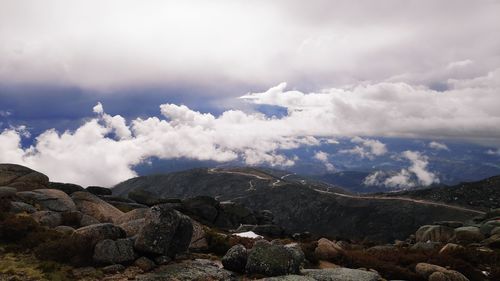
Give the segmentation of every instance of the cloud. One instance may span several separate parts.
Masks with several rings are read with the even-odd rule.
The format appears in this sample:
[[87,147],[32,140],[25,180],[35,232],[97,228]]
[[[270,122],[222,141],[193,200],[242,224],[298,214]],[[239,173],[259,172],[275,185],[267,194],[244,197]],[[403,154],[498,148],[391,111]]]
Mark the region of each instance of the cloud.
[[329,172],[334,171],[336,170],[333,164],[330,163],[328,159],[329,158],[329,154],[325,152],[321,151],[319,151],[315,153],[314,158],[315,159],[321,162],[325,165],[325,167]]
[[429,143],[429,147],[436,150],[449,150],[448,146],[446,144],[437,142],[436,141],[432,141]]
[[13,113],[7,110],[0,110],[0,117],[9,117]]
[[[130,87],[151,87],[178,84],[196,84],[211,85],[217,81],[231,81],[239,83],[264,86],[279,81],[289,81],[299,85],[312,85],[317,88],[357,83],[361,81],[377,81],[404,82],[428,85],[454,78],[470,78],[499,66],[498,48],[500,41],[497,34],[499,2],[493,1],[426,1],[410,0],[404,5],[395,0],[384,0],[371,3],[364,1],[271,1],[258,0],[250,2],[225,0],[209,1],[196,0],[178,1],[151,0],[146,4],[131,0],[89,1],[70,1],[58,0],[38,1],[20,0],[16,1],[2,1],[0,18],[0,82],[5,83],[65,85],[105,91]],[[420,48],[421,42],[426,42],[426,48]]]
[[365,178],[363,184],[369,186],[383,186],[395,189],[405,189],[417,186],[428,186],[432,184],[439,183],[440,181],[438,177],[427,169],[428,163],[428,157],[416,151],[405,151],[400,155],[405,159],[409,160],[411,165],[407,168],[401,169],[398,173],[394,174],[381,171],[377,171],[369,175]]
[[357,154],[362,158],[367,158],[373,160],[377,156],[383,155],[388,152],[385,144],[377,140],[371,139],[364,139],[359,137],[355,137],[350,141],[354,143],[360,144],[351,149],[340,150],[339,153],[353,154]]
[[500,149],[495,150],[491,149],[489,149],[486,153],[489,155],[500,156]]
[[[304,93],[297,90],[286,91],[286,84],[280,84],[264,92],[247,94],[241,98],[251,105],[261,104],[279,106],[287,109],[287,114],[279,117],[269,117],[256,111],[227,110],[218,115],[195,111],[183,105],[167,104],[160,105],[161,117],[145,117],[128,120],[119,115],[108,115],[100,103],[93,108],[96,117],[86,120],[77,130],[61,132],[49,130],[37,136],[33,147],[21,147],[22,131],[10,128],[2,131],[0,162],[15,162],[45,172],[55,180],[76,182],[85,185],[92,184],[111,185],[135,175],[133,167],[152,157],[163,159],[185,158],[223,162],[241,160],[250,165],[266,164],[285,167],[293,165],[298,159],[292,156],[286,156],[282,151],[307,146],[318,146],[324,138],[350,137],[356,146],[347,153],[355,153],[367,158],[383,155],[388,152],[386,146],[373,137],[413,137],[433,139],[458,139],[476,142],[500,144],[500,112],[496,106],[499,102],[500,69],[481,77],[451,82],[452,87],[448,90],[440,92],[421,86],[385,82],[341,88],[329,88],[318,92]],[[426,170],[428,159],[422,155],[409,152],[403,156],[414,164],[387,183],[394,185],[404,181],[408,172],[417,179],[418,184],[427,185],[437,181],[436,176]]]

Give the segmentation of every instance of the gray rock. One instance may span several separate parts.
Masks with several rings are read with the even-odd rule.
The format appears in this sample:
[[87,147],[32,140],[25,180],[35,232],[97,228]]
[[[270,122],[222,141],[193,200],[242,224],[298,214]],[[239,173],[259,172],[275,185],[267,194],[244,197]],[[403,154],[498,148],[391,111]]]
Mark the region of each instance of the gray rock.
[[135,280],[138,281],[196,281],[219,280],[236,280],[235,276],[230,272],[219,267],[217,263],[207,260],[198,259],[193,261],[187,261],[180,263],[173,263],[159,268],[153,272],[137,276]]
[[0,199],[5,198],[12,198],[16,195],[17,191],[17,189],[13,187],[4,186],[0,186]]
[[82,227],[96,224],[100,224],[100,222],[98,220],[91,216],[84,214],[82,214],[82,217],[80,221],[80,226],[82,226]]
[[126,269],[125,266],[124,266],[120,264],[114,264],[102,268],[103,273],[108,274],[112,274],[121,272],[125,270]]
[[418,242],[413,245],[409,248],[413,251],[432,251],[440,248],[442,244],[438,242]]
[[161,265],[165,265],[171,262],[172,260],[173,259],[167,256],[159,256],[154,259],[154,260],[156,264]]
[[62,191],[54,189],[37,189],[32,192],[39,193],[44,195],[49,198],[38,203],[49,210],[61,212],[76,211],[76,206],[71,198],[67,194]]
[[483,235],[487,237],[491,235],[491,232],[494,228],[499,227],[500,227],[500,221],[494,220],[490,220],[492,221],[487,221],[480,226],[480,231]]
[[432,281],[436,281],[440,280],[444,281],[446,280],[461,281],[468,281],[470,280],[457,271],[449,270],[440,266],[424,263],[419,263],[415,266],[415,270],[417,274],[426,279]]
[[147,272],[153,269],[156,265],[153,261],[145,257],[141,257],[135,261],[134,264],[135,265],[140,268],[143,272]]
[[18,213],[26,213],[30,214],[35,212],[37,211],[35,207],[27,203],[14,201],[15,202],[11,202],[11,205],[10,212],[17,214]]
[[190,220],[193,226],[193,232],[189,247],[190,250],[195,250],[193,251],[206,249],[208,246],[208,242],[206,238],[206,234],[203,225],[194,220]]
[[105,264],[126,263],[134,261],[136,257],[133,247],[133,241],[129,239],[118,239],[115,241],[110,239],[106,239],[97,243],[94,249],[94,253],[93,258],[95,262]]
[[92,194],[87,192],[74,192],[71,196],[79,211],[85,214],[95,218],[101,222],[113,222],[123,215],[123,212],[103,200]]
[[125,213],[116,219],[115,222],[116,224],[120,224],[140,219],[144,219],[146,216],[150,211],[150,209],[148,208],[141,208],[139,209],[135,209]]
[[379,274],[369,271],[360,270],[356,269],[342,268],[331,268],[329,269],[311,269],[303,270],[302,273],[305,276],[310,277],[318,281],[376,281],[381,280],[381,276]]
[[257,224],[257,218],[251,210],[240,204],[232,202],[221,202],[218,215],[214,223],[215,226],[226,229],[233,229],[237,227],[242,224]]
[[147,253],[165,255],[172,257],[176,254],[187,250],[191,240],[193,228],[190,219],[186,216],[166,205],[157,205],[152,207],[150,212],[146,216],[144,225],[139,231],[134,246],[136,250]]
[[483,234],[481,233],[479,227],[469,226],[467,227],[460,227],[455,229],[454,232],[454,240],[459,243],[467,244],[482,241],[484,238]]
[[500,226],[493,228],[490,233],[490,235],[493,235],[491,236],[495,235],[500,234]]
[[126,222],[119,225],[126,233],[127,237],[131,237],[137,235],[142,228],[144,227],[145,223],[145,218],[141,219],[139,219],[131,221]]
[[223,256],[222,261],[223,266],[227,269],[233,271],[242,273],[245,271],[245,267],[247,262],[248,254],[246,249],[243,245],[239,244],[230,248],[227,253]]
[[19,191],[28,191],[43,188],[47,188],[49,180],[47,176],[43,174],[23,166],[14,164],[0,164],[0,186],[7,186],[16,188]]
[[288,247],[281,245],[272,244],[264,240],[260,240],[255,243],[253,248],[249,251],[246,267],[246,271],[249,273],[262,274],[268,276],[276,276],[290,274],[297,274],[300,270],[300,265],[304,260],[303,252],[301,255],[296,252],[301,250],[294,247]]
[[449,243],[444,246],[443,246],[439,252],[440,255],[449,255],[453,256],[456,255],[460,255],[464,253],[465,249],[463,246],[451,243]]
[[71,235],[75,230],[75,229],[69,226],[61,225],[62,226],[58,226],[54,228],[54,230],[67,235]]
[[89,247],[94,247],[97,243],[106,239],[114,240],[125,237],[125,233],[123,229],[110,223],[104,223],[100,224],[96,224],[88,226],[83,227],[76,230],[72,235],[82,240],[89,244]]
[[429,241],[434,242],[447,242],[453,237],[454,233],[454,229],[450,227],[439,225],[426,225],[419,228],[416,233],[416,242],[425,242]]
[[483,243],[487,245],[488,245],[488,247],[495,249],[500,249],[500,234],[496,234],[489,237],[489,238],[484,240]]
[[336,258],[341,255],[344,251],[342,248],[335,243],[325,238],[322,238],[318,240],[318,242],[317,246],[314,251],[314,252],[317,258],[321,260],[331,260]]
[[51,189],[55,189],[60,190],[64,192],[69,195],[70,195],[75,192],[80,191],[84,191],[84,189],[82,186],[74,184],[69,183],[49,182],[49,188]]
[[51,211],[38,211],[31,214],[32,218],[36,221],[41,225],[46,226],[53,228],[62,224],[62,217],[60,213]]
[[138,189],[128,193],[128,198],[129,198],[140,204],[143,204],[147,206],[151,206],[159,204],[163,203],[162,202],[158,196],[150,192],[139,189]]
[[205,222],[214,223],[218,215],[219,211],[218,211],[220,207],[219,202],[212,197],[206,196],[196,196],[198,197],[188,198],[182,202],[182,211],[195,216]]

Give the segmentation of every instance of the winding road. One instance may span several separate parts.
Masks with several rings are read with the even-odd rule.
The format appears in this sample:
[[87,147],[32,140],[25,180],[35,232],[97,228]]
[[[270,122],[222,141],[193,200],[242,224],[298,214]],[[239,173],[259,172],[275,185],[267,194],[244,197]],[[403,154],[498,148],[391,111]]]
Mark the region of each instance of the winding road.
[[[356,199],[379,200],[386,200],[403,201],[426,205],[437,206],[469,212],[474,213],[478,215],[485,214],[485,212],[480,211],[463,207],[425,200],[421,200],[403,197],[391,197],[369,196],[350,195],[334,192],[325,191],[317,189],[312,189],[320,193],[328,194],[337,196],[342,197]],[[259,175],[247,172],[240,171],[220,170],[216,168],[211,168],[207,170],[210,173],[224,173],[235,174],[253,177],[258,179],[265,180],[272,180],[277,179],[271,176],[265,177]],[[286,174],[275,181],[270,185],[274,187],[278,185],[284,178],[294,174]],[[251,189],[255,189],[251,180],[249,182]]]

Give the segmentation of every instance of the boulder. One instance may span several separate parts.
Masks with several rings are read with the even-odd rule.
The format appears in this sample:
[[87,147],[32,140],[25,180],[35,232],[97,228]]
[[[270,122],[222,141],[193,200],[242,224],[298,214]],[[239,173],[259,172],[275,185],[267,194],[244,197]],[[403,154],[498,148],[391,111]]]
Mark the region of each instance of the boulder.
[[0,164],[0,186],[7,186],[16,188],[19,191],[28,191],[43,188],[47,188],[49,180],[47,176],[43,174],[23,166],[14,164]]
[[105,201],[123,212],[128,212],[135,209],[145,208],[149,207],[147,206],[142,204],[136,203],[131,203],[119,201],[105,200]]
[[489,238],[483,241],[484,244],[488,245],[488,247],[495,249],[500,249],[500,234],[496,234],[489,237]]
[[452,256],[459,255],[463,254],[465,250],[465,247],[453,243],[449,243],[444,246],[443,246],[439,252],[440,255],[448,255]]
[[101,269],[103,273],[108,274],[113,274],[121,272],[125,270],[126,269],[125,266],[124,266],[120,264],[111,264],[113,265],[106,266]]
[[152,206],[151,211],[146,215],[144,225],[137,234],[134,246],[136,250],[147,253],[165,255],[172,257],[176,254],[187,250],[191,240],[193,228],[190,218],[171,208],[167,204]]
[[75,192],[80,191],[84,191],[84,189],[82,186],[75,184],[69,183],[49,182],[48,187],[51,189],[55,189],[60,190],[64,192],[69,195],[70,195]]
[[71,196],[79,211],[96,219],[101,223],[106,222],[113,222],[123,215],[123,212],[103,200],[92,194],[87,192],[74,192]]
[[133,264],[140,268],[143,272],[147,272],[153,269],[156,265],[153,261],[145,257],[139,257]]
[[314,251],[317,258],[321,260],[331,260],[336,258],[342,254],[344,252],[342,248],[340,247],[335,243],[325,238],[322,238],[318,240],[318,244],[315,250]]
[[154,262],[159,265],[164,265],[170,263],[172,260],[173,259],[167,256],[162,256],[164,255],[156,257],[155,256]]
[[136,220],[140,219],[144,219],[146,216],[150,211],[150,209],[148,208],[142,208],[138,209],[135,209],[125,213],[116,219],[115,222],[116,224],[120,224]]
[[126,236],[129,237],[131,237],[137,235],[140,230],[144,227],[145,223],[145,218],[141,219],[139,219],[126,222],[118,225],[126,232]]
[[454,233],[454,229],[450,227],[441,225],[426,225],[419,228],[416,233],[416,242],[425,242],[429,241],[434,242],[447,242],[453,237]]
[[59,212],[76,211],[76,207],[73,201],[67,194],[62,191],[54,189],[37,189],[32,191],[18,192],[17,195],[20,198],[26,203],[36,206],[40,206],[44,210],[55,211]]
[[251,274],[262,274],[266,276],[275,276],[299,273],[301,264],[304,260],[304,255],[298,247],[288,247],[281,245],[272,244],[264,240],[258,240],[249,252],[246,267],[246,271]]
[[210,223],[214,223],[218,215],[220,206],[218,201],[212,197],[206,196],[196,196],[198,197],[188,198],[182,202],[182,211],[192,215],[206,222]]
[[490,233],[491,236],[495,235],[500,234],[500,226],[493,228]]
[[127,263],[135,260],[136,256],[133,247],[134,242],[130,239],[118,239],[115,241],[110,239],[106,239],[97,243],[94,250],[93,260],[98,263],[105,264]]
[[194,220],[190,220],[193,226],[193,232],[191,240],[189,247],[190,250],[199,250],[208,248],[208,243],[203,225]]
[[496,208],[498,209],[493,209],[487,212],[484,216],[485,219],[489,219],[497,217],[500,217],[500,208]]
[[232,273],[219,267],[218,264],[212,261],[203,259],[197,259],[192,261],[186,261],[179,263],[172,263],[161,267],[150,273],[139,275],[136,277],[135,281],[192,281],[225,280],[237,280]]
[[147,206],[151,206],[155,205],[160,204],[162,203],[160,199],[158,198],[159,196],[147,191],[141,189],[137,189],[132,191],[128,193],[128,198],[129,198],[136,202]]
[[37,211],[35,207],[27,203],[14,201],[15,202],[11,202],[10,212],[17,214],[18,213],[26,213],[30,214],[35,212]]
[[51,211],[38,211],[31,214],[32,218],[41,225],[53,228],[62,224],[62,217],[60,213]]
[[63,212],[61,213],[62,217],[62,224],[65,225],[70,226],[77,227],[77,228],[81,226],[81,222],[83,217],[83,215],[81,212],[77,211],[71,211],[69,212]]
[[108,188],[97,186],[88,186],[86,189],[86,191],[91,193],[95,195],[112,195],[112,190]]
[[222,261],[223,266],[227,269],[233,271],[237,272],[242,273],[245,271],[245,267],[247,262],[248,254],[246,249],[243,245],[239,244],[230,248],[227,253],[223,256]]
[[114,225],[110,223],[103,223],[99,224],[96,224],[83,227],[76,230],[73,234],[74,237],[80,239],[86,243],[88,243],[89,247],[94,247],[97,243],[106,239],[117,240],[115,239],[125,238],[125,231],[119,227]]
[[415,251],[424,251],[422,252],[432,251],[440,248],[442,244],[438,242],[418,242],[416,243],[410,247],[410,250]]
[[80,226],[82,227],[96,224],[100,224],[100,222],[98,220],[91,216],[84,214],[82,214],[82,217],[80,221]]
[[54,230],[61,233],[68,235],[74,234],[72,233],[76,231],[75,230],[73,227],[62,225],[55,227]]
[[[418,263],[415,267],[416,273],[422,277],[428,280],[432,280],[437,281],[442,280],[465,281],[469,281],[469,279],[464,276],[460,273],[456,271],[450,270],[440,266],[424,263]],[[434,274],[438,272],[440,274]]]
[[499,227],[500,227],[500,221],[494,220],[489,220],[491,221],[487,221],[480,226],[480,231],[483,235],[487,237],[491,235],[491,232],[494,228]]
[[12,198],[15,197],[16,193],[17,193],[17,189],[13,187],[4,186],[0,186],[0,199],[8,198]]
[[343,268],[331,268],[327,269],[311,269],[303,270],[302,273],[304,276],[313,278],[314,280],[321,281],[376,281],[381,280],[381,276],[374,272],[355,269]]
[[459,243],[462,244],[468,244],[482,241],[484,238],[483,234],[481,233],[479,227],[469,226],[467,227],[460,227],[455,229],[454,232],[454,240]]

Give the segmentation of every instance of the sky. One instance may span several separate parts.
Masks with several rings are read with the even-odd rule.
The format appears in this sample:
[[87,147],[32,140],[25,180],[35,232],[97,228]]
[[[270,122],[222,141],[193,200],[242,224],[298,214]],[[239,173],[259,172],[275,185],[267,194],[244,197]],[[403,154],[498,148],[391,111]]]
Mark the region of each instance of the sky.
[[[446,141],[458,141],[482,145],[487,155],[500,155],[500,2],[491,0],[467,1],[456,0],[426,1],[381,0],[377,1],[234,1],[54,1],[0,0],[0,162],[22,164],[46,173],[52,180],[109,186],[136,175],[134,168],[152,158],[167,159],[184,158],[217,162],[240,161],[247,165],[267,165],[284,168],[294,166],[303,159],[282,152],[287,150],[335,143],[338,138],[351,138],[352,147],[341,152],[356,155],[363,160],[387,154],[380,138],[427,139],[432,149],[446,150]],[[407,150],[399,156],[409,161],[408,167],[401,169],[394,181],[405,181],[410,174],[417,175],[420,184],[428,185],[438,181],[433,173],[427,170],[427,156],[418,151]],[[318,150],[313,157],[331,170],[335,169],[329,157]],[[393,184],[389,178],[379,179],[375,175],[369,181]]]

